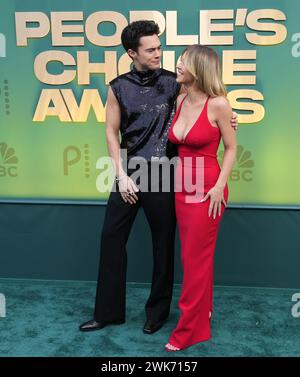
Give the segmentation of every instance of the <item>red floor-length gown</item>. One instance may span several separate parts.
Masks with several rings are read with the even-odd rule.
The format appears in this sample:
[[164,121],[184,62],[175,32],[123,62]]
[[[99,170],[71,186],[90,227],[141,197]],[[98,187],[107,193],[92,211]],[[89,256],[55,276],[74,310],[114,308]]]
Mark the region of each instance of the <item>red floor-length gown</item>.
[[[215,247],[219,225],[225,209],[222,203],[221,216],[217,215],[215,219],[208,216],[210,197],[204,202],[199,202],[203,195],[197,200],[189,200],[191,194],[195,196],[195,192],[191,193],[188,184],[186,189],[183,181],[196,182],[196,174],[203,172],[203,181],[204,196],[215,184],[221,171],[216,156],[221,137],[220,130],[209,122],[207,114],[208,97],[201,113],[196,121],[183,140],[179,140],[174,133],[174,126],[179,116],[185,97],[181,103],[175,115],[169,131],[169,140],[178,145],[178,153],[181,163],[176,166],[176,190],[182,185],[182,190],[175,193],[176,212],[181,248],[181,260],[183,268],[183,280],[180,298],[178,303],[181,313],[177,326],[170,336],[169,343],[181,349],[188,347],[196,343],[208,340],[211,336],[210,325],[210,312],[212,312],[213,286],[213,263]],[[196,157],[204,157],[200,160],[204,163],[204,169],[196,165]],[[224,191],[224,196],[226,203],[228,198],[228,188],[226,184]]]

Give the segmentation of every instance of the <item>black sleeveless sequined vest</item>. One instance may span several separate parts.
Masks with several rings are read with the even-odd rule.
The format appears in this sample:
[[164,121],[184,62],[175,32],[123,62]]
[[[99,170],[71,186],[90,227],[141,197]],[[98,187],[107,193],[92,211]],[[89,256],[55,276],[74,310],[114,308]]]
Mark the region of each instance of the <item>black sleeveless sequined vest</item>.
[[121,148],[127,148],[128,159],[135,157],[142,157],[149,161],[153,158],[159,158],[168,155],[168,150],[173,150],[168,145],[168,130],[174,115],[175,103],[176,98],[180,90],[180,85],[176,81],[176,74],[172,72],[162,69],[143,71],[138,71],[133,65],[133,69],[129,72],[121,75],[110,82],[111,87],[120,105],[121,111]]

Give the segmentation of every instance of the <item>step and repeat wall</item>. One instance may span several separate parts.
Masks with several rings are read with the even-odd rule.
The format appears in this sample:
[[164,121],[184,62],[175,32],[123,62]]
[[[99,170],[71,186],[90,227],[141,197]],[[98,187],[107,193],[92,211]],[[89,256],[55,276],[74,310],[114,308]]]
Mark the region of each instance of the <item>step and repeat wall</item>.
[[[239,116],[238,145],[237,159],[229,180],[231,206],[261,206],[296,207],[300,204],[299,142],[300,135],[299,118],[300,56],[300,2],[257,0],[245,1],[217,0],[184,2],[175,0],[145,2],[128,0],[111,2],[87,1],[44,1],[2,0],[0,4],[0,202],[26,202],[105,203],[108,192],[98,192],[97,182],[107,169],[105,131],[105,111],[109,81],[130,69],[131,61],[122,48],[120,37],[123,28],[130,22],[142,19],[156,20],[160,27],[163,52],[162,67],[174,71],[182,50],[188,45],[198,43],[210,46],[217,51],[222,61],[222,72],[230,103]],[[222,160],[223,148],[222,144],[217,156]]]

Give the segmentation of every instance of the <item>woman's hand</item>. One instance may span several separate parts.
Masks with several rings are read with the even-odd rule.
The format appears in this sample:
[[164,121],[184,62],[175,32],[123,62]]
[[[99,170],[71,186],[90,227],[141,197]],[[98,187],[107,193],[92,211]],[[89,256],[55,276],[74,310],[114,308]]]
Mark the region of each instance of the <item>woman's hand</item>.
[[213,218],[215,219],[218,212],[219,216],[221,216],[221,210],[222,202],[226,208],[226,204],[227,205],[223,195],[223,189],[219,187],[215,186],[211,189],[210,189],[203,199],[199,202],[205,202],[210,196],[210,202],[208,214],[209,218],[213,213]]
[[118,183],[119,189],[119,191],[123,199],[126,203],[129,202],[130,204],[134,204],[137,202],[138,198],[136,194],[139,190],[131,178],[126,175],[121,178]]

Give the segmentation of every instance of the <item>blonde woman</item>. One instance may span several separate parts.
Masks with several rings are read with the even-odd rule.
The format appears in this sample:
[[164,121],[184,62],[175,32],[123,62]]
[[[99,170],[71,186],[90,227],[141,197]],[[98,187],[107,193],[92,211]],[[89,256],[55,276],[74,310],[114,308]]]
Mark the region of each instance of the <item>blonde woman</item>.
[[[178,150],[180,162],[177,166],[176,187],[181,183],[181,190],[175,190],[175,203],[181,247],[181,258],[183,266],[183,281],[179,304],[181,313],[178,323],[165,347],[167,351],[178,351],[199,342],[205,341],[211,338],[210,319],[212,312],[213,266],[214,251],[220,222],[225,210],[228,194],[227,180],[233,166],[236,154],[236,137],[234,129],[230,125],[232,110],[226,97],[226,91],[222,81],[219,61],[217,53],[211,48],[200,45],[193,45],[185,49],[177,66],[177,82],[184,85],[187,94],[180,95],[177,100],[177,110],[169,132],[169,140],[178,145]],[[222,168],[219,166],[216,155],[221,138],[225,148]],[[199,177],[202,182],[203,191],[199,190],[200,185],[191,191],[191,182],[199,182]],[[197,165],[197,157],[203,157]]]

